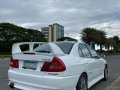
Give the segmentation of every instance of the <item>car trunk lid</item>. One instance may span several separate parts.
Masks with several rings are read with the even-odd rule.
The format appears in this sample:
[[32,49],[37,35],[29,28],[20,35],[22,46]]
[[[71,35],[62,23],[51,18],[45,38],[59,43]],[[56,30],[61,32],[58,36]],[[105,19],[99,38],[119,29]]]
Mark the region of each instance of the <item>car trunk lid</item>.
[[[12,59],[14,59],[10,61],[14,64],[14,61],[17,60],[18,62],[19,67],[18,68],[12,67],[10,68],[12,69],[19,73],[30,74],[39,75],[43,75],[43,76],[47,73],[43,71],[41,71],[42,67],[43,66],[45,62],[51,62],[52,60],[55,56],[60,56],[65,54],[62,53],[56,54],[53,52],[48,53],[46,52],[38,52],[33,49],[34,43],[29,42],[31,43],[26,42],[28,43],[27,44],[29,44],[29,50],[25,51],[23,51],[20,49],[20,45],[26,44],[26,43],[18,43],[13,45],[12,52]],[[42,45],[41,43],[38,44]]]

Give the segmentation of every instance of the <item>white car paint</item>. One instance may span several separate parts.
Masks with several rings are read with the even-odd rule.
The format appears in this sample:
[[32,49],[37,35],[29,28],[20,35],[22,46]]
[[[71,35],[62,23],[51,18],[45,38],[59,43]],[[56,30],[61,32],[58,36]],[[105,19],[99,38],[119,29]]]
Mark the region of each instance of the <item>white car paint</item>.
[[[64,53],[56,44],[52,43],[48,43],[52,50],[52,53],[49,54],[43,53],[34,52],[33,49],[33,45],[37,43],[40,44],[42,43],[34,42],[25,42],[23,43],[18,43],[13,45],[12,52],[12,57],[19,60],[19,68],[16,68],[10,67],[9,71],[8,69],[9,85],[14,82],[14,87],[17,88],[25,90],[76,90],[76,86],[80,76],[83,72],[87,73],[88,79],[88,88],[89,88],[104,77],[104,69],[106,62],[104,59],[100,58],[101,59],[90,58],[80,57],[78,53],[78,48],[79,42],[68,42],[71,43],[75,43],[72,48],[70,54],[64,54]],[[40,71],[40,70],[44,63],[44,61],[53,61],[51,60],[55,57],[57,57],[61,59],[65,65],[66,66],[66,70],[63,72],[46,72]],[[22,68],[24,61],[27,61],[25,60],[33,61],[33,60],[38,62],[37,69],[35,70],[28,69],[24,69]],[[30,48],[29,48],[30,50],[25,52],[32,52],[36,53],[34,55],[30,54],[23,54],[23,53],[20,49],[20,45],[22,45],[23,44],[29,44]]]

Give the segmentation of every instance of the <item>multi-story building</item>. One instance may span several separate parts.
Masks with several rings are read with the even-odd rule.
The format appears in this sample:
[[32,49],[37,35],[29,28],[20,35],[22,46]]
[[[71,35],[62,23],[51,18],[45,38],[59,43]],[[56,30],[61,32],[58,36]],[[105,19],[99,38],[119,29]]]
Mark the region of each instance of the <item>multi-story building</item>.
[[41,27],[42,32],[45,36],[46,40],[49,40],[49,27],[43,27],[42,29]]
[[52,24],[54,25],[49,25],[49,27],[45,27],[41,28],[42,30],[43,35],[44,34],[46,39],[50,42],[56,42],[57,40],[58,39],[62,37],[64,37],[64,27],[63,26],[56,23]]

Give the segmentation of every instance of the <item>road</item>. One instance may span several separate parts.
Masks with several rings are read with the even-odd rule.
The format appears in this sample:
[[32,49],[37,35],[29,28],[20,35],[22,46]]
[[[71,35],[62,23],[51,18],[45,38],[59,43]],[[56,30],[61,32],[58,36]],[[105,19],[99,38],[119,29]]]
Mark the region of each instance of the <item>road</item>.
[[[119,56],[113,55],[115,56],[106,56],[105,60],[106,59],[107,60],[109,68],[109,77],[108,81],[102,81],[102,80],[93,86],[92,86],[90,90],[103,90],[108,86],[120,76],[120,68],[119,70],[120,64],[120,54]],[[11,89],[8,87],[8,80],[7,71],[9,67],[9,63],[8,60],[2,60],[4,61],[0,60],[0,90],[13,90]],[[14,90],[18,90],[19,89],[14,89]]]
[[96,84],[92,87],[91,88],[90,90],[103,90],[108,86],[120,76],[120,54],[119,56],[113,55],[115,56],[107,56],[105,59],[107,60],[109,68],[109,79],[106,81],[102,81],[102,80]]

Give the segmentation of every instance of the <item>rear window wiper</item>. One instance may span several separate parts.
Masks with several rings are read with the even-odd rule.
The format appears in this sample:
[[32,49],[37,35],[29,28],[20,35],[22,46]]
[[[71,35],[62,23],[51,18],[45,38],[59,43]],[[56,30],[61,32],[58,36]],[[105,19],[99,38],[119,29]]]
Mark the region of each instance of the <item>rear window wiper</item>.
[[36,50],[38,51],[34,51],[37,52],[48,53],[50,53],[50,51],[44,50]]

